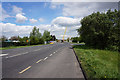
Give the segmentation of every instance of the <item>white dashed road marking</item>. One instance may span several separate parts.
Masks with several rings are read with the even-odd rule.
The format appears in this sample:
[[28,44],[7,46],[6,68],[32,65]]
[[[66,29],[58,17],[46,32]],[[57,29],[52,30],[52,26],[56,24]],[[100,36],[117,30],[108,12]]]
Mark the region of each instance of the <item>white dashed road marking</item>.
[[9,54],[7,54],[0,54],[0,56],[5,56]]
[[50,56],[54,55],[52,54],[48,55]]
[[45,61],[48,57],[45,57],[47,58],[44,58]]

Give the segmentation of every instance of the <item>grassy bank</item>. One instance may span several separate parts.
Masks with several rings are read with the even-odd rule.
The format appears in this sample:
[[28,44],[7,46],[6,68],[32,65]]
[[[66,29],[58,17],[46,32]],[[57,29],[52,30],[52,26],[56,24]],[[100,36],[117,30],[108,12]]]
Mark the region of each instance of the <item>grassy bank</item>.
[[74,46],[74,49],[77,55],[84,70],[88,78],[118,78],[118,71],[119,73],[118,68],[118,62],[119,62],[120,65],[120,62],[118,61],[118,57],[119,53],[117,52],[116,52],[105,50],[91,49],[85,46],[86,45],[79,46],[81,45],[78,45]]
[[48,45],[46,44],[40,44],[38,45],[32,45],[20,46],[13,46],[5,47],[1,47],[0,50],[4,50],[17,48],[21,48],[28,47],[37,46],[44,45]]

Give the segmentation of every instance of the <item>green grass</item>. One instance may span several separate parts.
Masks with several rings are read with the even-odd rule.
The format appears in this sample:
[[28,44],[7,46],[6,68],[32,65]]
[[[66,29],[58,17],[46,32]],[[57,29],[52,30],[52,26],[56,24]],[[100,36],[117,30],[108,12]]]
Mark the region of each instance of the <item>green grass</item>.
[[118,61],[120,65],[120,63],[118,60],[118,57],[119,53],[117,52],[105,50],[91,49],[90,48],[85,46],[86,45],[79,46],[81,45],[76,45],[78,46],[74,46],[74,49],[77,55],[84,70],[88,78],[118,78],[119,71],[118,70]]
[[0,50],[4,50],[17,48],[21,48],[28,47],[37,46],[44,45],[48,45],[46,44],[40,44],[38,45],[32,45],[20,46],[13,46],[5,47],[1,47]]

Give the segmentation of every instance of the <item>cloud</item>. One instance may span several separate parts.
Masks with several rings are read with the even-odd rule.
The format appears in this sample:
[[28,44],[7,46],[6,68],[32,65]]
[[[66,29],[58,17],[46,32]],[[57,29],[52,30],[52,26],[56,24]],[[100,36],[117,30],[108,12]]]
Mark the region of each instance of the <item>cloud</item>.
[[[38,27],[40,31],[43,35],[44,30],[46,30],[50,31],[51,34],[56,36],[58,39],[62,39],[62,38],[64,34],[66,26],[67,28],[65,39],[67,39],[69,37],[77,36],[76,28],[77,30],[80,26],[79,20],[80,22],[80,20],[75,18],[65,17],[58,17],[54,19],[53,20],[51,23],[52,24],[44,24],[36,25],[37,29]],[[8,37],[16,35],[25,36],[29,36],[29,34],[32,30],[34,26],[28,26],[30,25],[22,26],[10,23],[0,23],[0,26],[4,26],[2,27],[3,29],[3,33],[6,37],[7,34]]]
[[29,19],[30,23],[36,23],[37,21],[38,20],[31,18],[33,19]]
[[11,17],[11,16],[7,14],[7,13],[2,7],[1,2],[0,4],[0,21],[3,21],[7,18]]
[[27,20],[28,20],[26,16],[24,15],[26,14],[22,12],[23,9],[19,7],[16,6],[12,6],[12,10],[13,16],[15,13],[16,17],[15,15],[16,21],[18,23],[23,23]]
[[103,12],[109,9],[118,9],[118,2],[62,2],[56,3],[58,2],[53,2],[52,1],[51,6],[55,6],[55,8],[59,8],[61,5],[62,9],[62,15],[65,16],[81,17],[87,16],[88,15],[94,12],[101,11],[99,12]]
[[16,36],[20,35],[21,36],[28,36],[30,32],[31,31],[32,31],[33,26],[20,26],[15,24],[9,23],[0,23],[0,26],[2,26],[2,34],[6,36],[7,37]]
[[13,13],[18,14],[24,14],[22,11],[23,9],[19,7],[15,6],[13,6]]
[[[51,0],[51,2],[119,2],[119,0]],[[48,0],[48,2],[49,2],[49,1]]]
[[[19,36],[18,35],[22,37],[25,36],[29,36],[29,35],[32,30],[34,26],[24,25],[26,26],[22,25],[23,26],[19,25],[18,25],[10,23],[0,23],[0,26],[2,26],[2,34],[7,37],[15,36]],[[64,35],[65,27],[60,27],[56,25],[53,26],[49,24],[44,25],[46,24],[40,24],[42,25],[38,25],[35,27],[39,28],[40,31],[43,35],[44,30],[46,30],[50,31],[51,35],[55,35],[58,39],[62,39],[63,36],[61,35]],[[72,31],[72,30],[77,28],[79,27],[74,28],[76,27],[68,27],[66,33],[67,36],[65,36],[65,39],[69,37],[76,36],[77,35],[76,31]],[[71,29],[72,28],[74,29]]]
[[4,0],[1,2],[42,2],[40,1],[45,2],[118,2],[120,0]]
[[17,14],[16,17],[16,22],[18,23],[22,23],[26,21],[27,19],[28,21],[27,17],[26,17],[21,14]]
[[75,26],[80,25],[80,19],[78,19],[67,17],[58,17],[52,20],[52,24],[55,25],[67,27]]
[[41,22],[44,22],[44,19],[43,18],[39,18],[40,23]]

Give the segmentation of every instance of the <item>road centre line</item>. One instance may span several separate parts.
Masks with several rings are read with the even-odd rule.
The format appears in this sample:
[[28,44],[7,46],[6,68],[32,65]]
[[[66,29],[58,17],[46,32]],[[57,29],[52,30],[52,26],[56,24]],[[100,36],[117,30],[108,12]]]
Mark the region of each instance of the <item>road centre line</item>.
[[42,61],[42,59],[41,59],[36,62],[37,63],[38,63]]
[[19,73],[21,74],[27,70],[31,68],[31,66],[28,67],[20,72]]
[[47,58],[44,58],[45,61],[48,57],[45,57]]
[[52,54],[48,55],[50,56],[54,55]]

